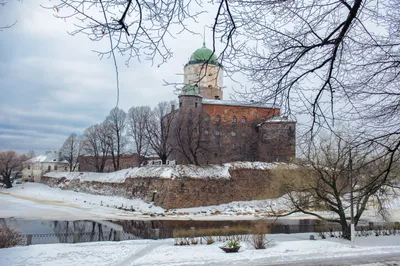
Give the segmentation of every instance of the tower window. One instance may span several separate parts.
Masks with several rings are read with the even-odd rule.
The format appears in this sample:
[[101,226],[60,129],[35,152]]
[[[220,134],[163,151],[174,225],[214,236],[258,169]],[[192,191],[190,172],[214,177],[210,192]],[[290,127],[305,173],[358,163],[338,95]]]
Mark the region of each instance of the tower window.
[[232,119],[232,123],[236,123],[237,121],[237,120],[236,116],[233,116]]
[[220,116],[218,114],[215,119],[216,122],[220,122]]
[[198,105],[196,101],[195,106],[195,108],[197,108],[197,104]]
[[247,120],[245,116],[243,116],[242,119],[242,124],[246,124]]
[[181,103],[180,101],[179,106],[182,107],[182,102]]

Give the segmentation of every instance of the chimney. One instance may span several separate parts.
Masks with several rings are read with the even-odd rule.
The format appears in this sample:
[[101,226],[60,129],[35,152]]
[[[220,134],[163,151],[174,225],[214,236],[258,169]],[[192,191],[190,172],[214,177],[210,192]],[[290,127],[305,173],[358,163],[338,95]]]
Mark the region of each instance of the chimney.
[[174,112],[175,110],[175,104],[171,104],[171,112]]

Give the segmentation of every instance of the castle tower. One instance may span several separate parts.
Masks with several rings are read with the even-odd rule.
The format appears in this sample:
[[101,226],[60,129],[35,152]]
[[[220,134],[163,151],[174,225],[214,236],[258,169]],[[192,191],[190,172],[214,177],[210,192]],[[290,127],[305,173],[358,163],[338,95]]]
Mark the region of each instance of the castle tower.
[[184,88],[195,86],[200,96],[206,99],[214,99],[223,100],[223,71],[222,67],[218,62],[217,57],[214,52],[206,47],[204,42],[202,47],[196,50],[191,56],[189,62],[185,65],[184,70]]

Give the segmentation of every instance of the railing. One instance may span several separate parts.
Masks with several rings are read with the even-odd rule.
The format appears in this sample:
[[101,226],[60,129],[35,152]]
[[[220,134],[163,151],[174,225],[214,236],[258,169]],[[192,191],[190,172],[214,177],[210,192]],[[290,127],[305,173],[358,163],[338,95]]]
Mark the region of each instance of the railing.
[[[66,233],[44,234],[29,234],[25,235],[21,245],[27,245],[61,243],[78,243],[104,241],[118,241],[144,239],[161,239],[179,237],[202,237],[207,235],[206,228],[192,228],[185,230],[179,230],[179,236],[174,235],[174,229],[137,229],[129,231],[121,231],[115,230],[95,232],[82,232]],[[268,234],[276,234],[283,233],[287,234],[296,233],[314,233],[323,234],[327,236],[340,236],[341,226],[334,224],[300,224],[295,225],[281,224],[267,224]],[[375,235],[385,235],[389,234],[400,235],[400,223],[395,223],[376,224],[370,223],[367,225],[356,227],[356,236]],[[213,230],[217,233],[212,235],[217,236],[244,235],[252,233],[250,229],[246,232],[232,230],[226,231],[222,228]]]
[[173,233],[172,235],[173,230],[169,229],[147,229],[145,230],[137,230],[128,232],[113,230],[109,231],[97,232],[82,232],[66,233],[44,234],[27,234],[23,236],[22,245],[49,244],[58,243],[80,243],[87,242],[110,241],[122,241],[126,240],[147,239],[154,239],[173,238]]

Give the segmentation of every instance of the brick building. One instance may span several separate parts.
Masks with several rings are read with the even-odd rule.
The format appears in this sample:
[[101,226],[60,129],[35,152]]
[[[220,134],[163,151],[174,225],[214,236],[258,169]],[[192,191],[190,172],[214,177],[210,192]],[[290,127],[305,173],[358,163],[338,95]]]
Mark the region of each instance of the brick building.
[[192,54],[189,61],[184,68],[184,85],[179,96],[179,108],[175,109],[168,115],[169,121],[173,121],[171,141],[174,149],[170,159],[175,160],[179,163],[211,164],[235,161],[281,161],[288,162],[295,158],[295,132],[296,122],[288,120],[286,116],[281,116],[279,108],[267,105],[251,102],[238,102],[223,99],[223,69],[214,53],[204,45]]

